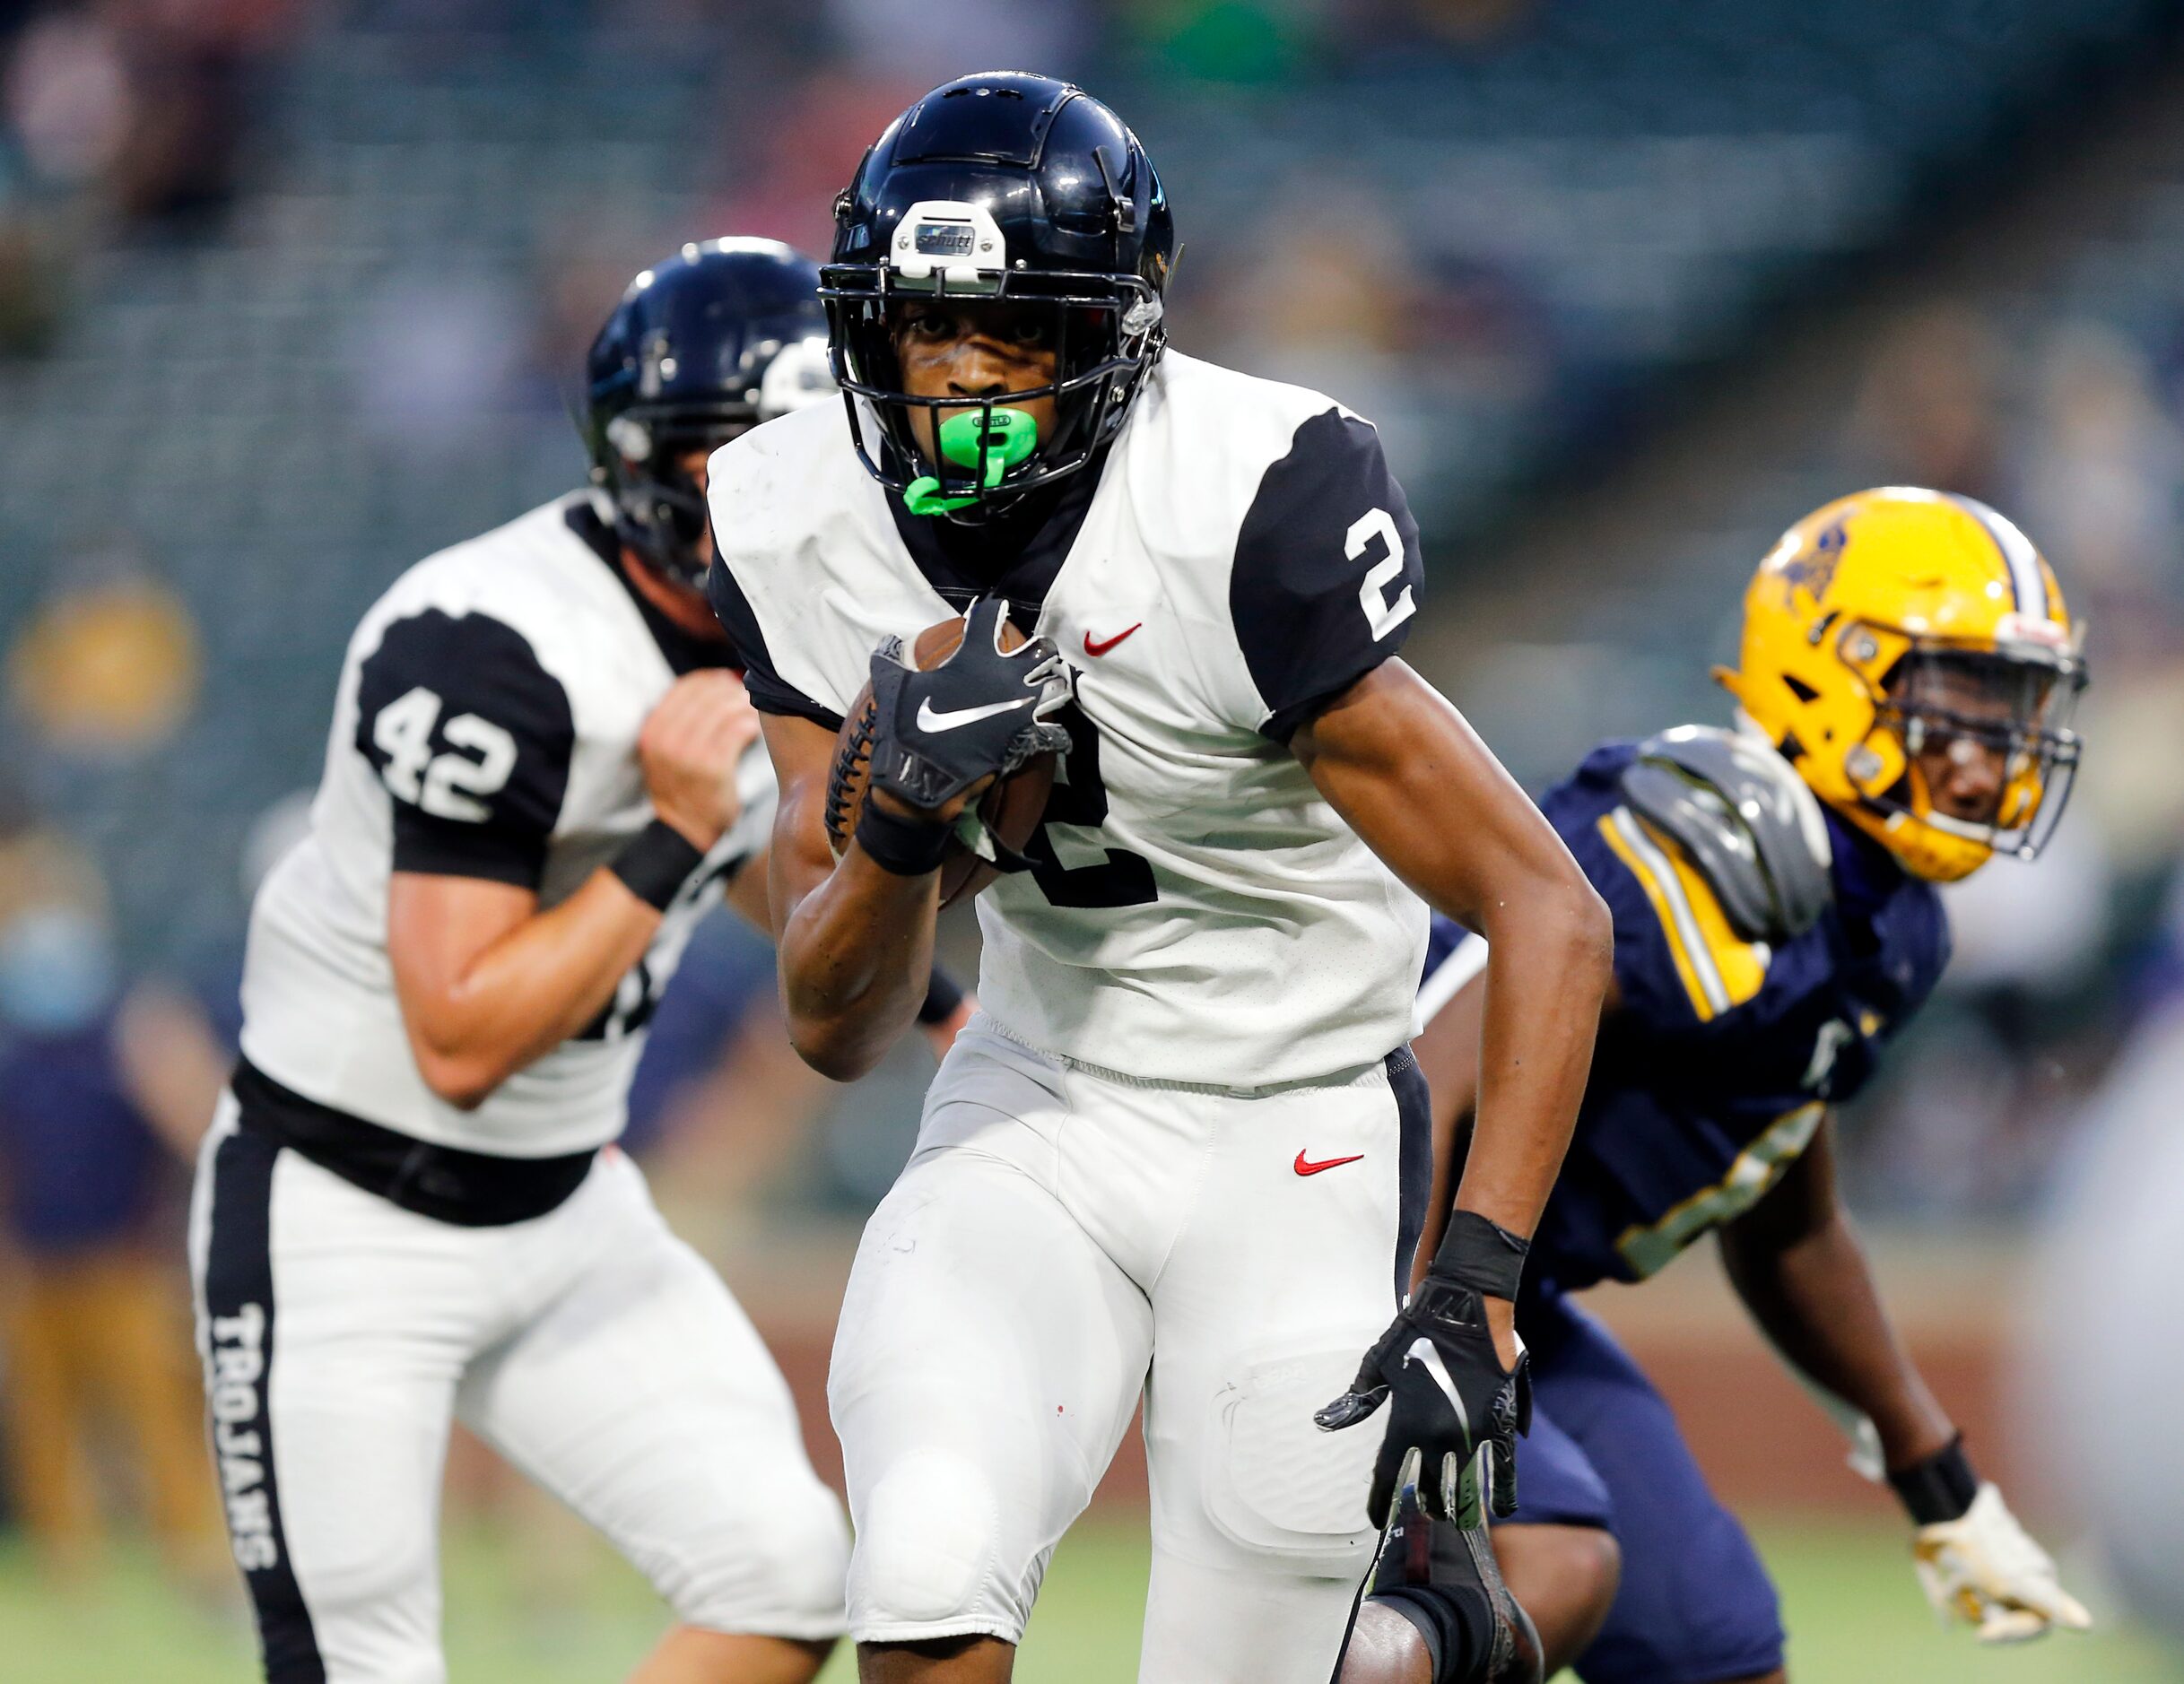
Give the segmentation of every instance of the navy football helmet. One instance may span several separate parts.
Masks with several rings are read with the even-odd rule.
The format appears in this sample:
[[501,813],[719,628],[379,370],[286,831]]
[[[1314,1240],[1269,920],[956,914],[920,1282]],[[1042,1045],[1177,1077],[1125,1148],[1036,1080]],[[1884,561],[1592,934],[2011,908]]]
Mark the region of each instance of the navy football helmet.
[[[888,126],[836,202],[837,231],[831,261],[821,270],[834,376],[844,394],[857,451],[867,469],[917,511],[973,520],[1084,465],[1121,427],[1165,343],[1163,294],[1175,253],[1170,204],[1145,148],[1112,111],[1070,83],[1023,72],[990,72],[964,77],[930,91]],[[1050,309],[1057,369],[1050,385],[975,400],[914,397],[902,391],[892,316],[904,301],[943,296],[996,299]],[[950,412],[934,418],[942,462],[925,460],[910,423],[918,408]],[[1057,406],[1052,437],[1037,438],[1020,404],[1048,395]]]
[[826,319],[817,294],[819,271],[813,260],[783,243],[768,239],[726,239],[692,244],[636,276],[591,347],[587,360],[587,404],[580,426],[593,462],[592,479],[612,498],[613,529],[621,542],[649,565],[680,583],[695,586],[705,569],[697,551],[708,521],[705,499],[678,460],[693,450],[709,450],[765,420],[833,395],[825,350]]

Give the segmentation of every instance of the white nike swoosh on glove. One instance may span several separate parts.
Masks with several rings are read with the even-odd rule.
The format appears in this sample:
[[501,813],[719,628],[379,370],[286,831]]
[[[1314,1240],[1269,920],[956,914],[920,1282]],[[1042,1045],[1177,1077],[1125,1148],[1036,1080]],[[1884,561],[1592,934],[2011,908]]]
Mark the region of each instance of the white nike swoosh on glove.
[[1468,1413],[1438,1350],[1431,1340],[1422,1336],[1416,1340],[1405,1354],[1405,1365],[1415,1362],[1425,1369],[1448,1399],[1455,1411],[1461,1428],[1468,1438],[1471,1430]]
[[922,701],[915,721],[921,729],[935,732],[945,732],[1020,708],[1031,706],[1036,698],[1027,697],[1018,700],[943,712],[934,708],[929,698]]

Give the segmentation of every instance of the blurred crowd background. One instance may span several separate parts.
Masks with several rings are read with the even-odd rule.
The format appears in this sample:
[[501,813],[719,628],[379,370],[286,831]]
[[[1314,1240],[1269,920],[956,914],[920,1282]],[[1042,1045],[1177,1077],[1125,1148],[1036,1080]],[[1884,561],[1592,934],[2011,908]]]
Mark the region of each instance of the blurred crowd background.
[[[249,886],[294,834],[318,764],[341,650],[358,614],[404,566],[579,482],[582,459],[566,411],[584,346],[631,273],[687,239],[735,231],[824,248],[831,196],[884,121],[931,82],[999,61],[1072,75],[1125,113],[1161,164],[1186,247],[1170,299],[1179,348],[1324,389],[1379,421],[1428,537],[1431,593],[1414,655],[1535,788],[1561,775],[1595,739],[1727,715],[1707,666],[1729,654],[1742,582],[1779,531],[1814,505],[1860,485],[1904,481],[1976,494],[2014,516],[2048,551],[2092,634],[2086,775],[2058,846],[2035,868],[1999,864],[1954,892],[1960,956],[1944,994],[1849,1128],[1853,1202],[1873,1226],[2014,1255],[2078,1154],[2118,1061],[2184,982],[2184,4],[2154,0],[0,0],[0,1389],[14,1452],[0,1499],[58,1575],[89,1571],[116,1479],[186,1582],[223,1582],[180,1335],[179,1189],[236,1033],[235,983]],[[640,1085],[635,1140],[683,1227],[715,1254],[851,1231],[907,1152],[924,1073],[914,1055],[848,1091],[809,1077],[779,1038],[765,950],[719,918],[668,997]]]

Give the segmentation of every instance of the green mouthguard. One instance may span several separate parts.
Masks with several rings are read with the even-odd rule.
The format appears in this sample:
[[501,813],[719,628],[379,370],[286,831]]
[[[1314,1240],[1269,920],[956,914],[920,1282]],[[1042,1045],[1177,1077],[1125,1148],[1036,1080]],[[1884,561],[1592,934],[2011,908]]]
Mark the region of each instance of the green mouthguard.
[[[1025,410],[999,405],[988,411],[966,410],[949,417],[938,429],[939,451],[946,461],[978,473],[983,458],[982,490],[996,488],[1009,469],[1031,456],[1038,443],[1036,422]],[[906,507],[916,516],[935,516],[970,505],[979,499],[977,493],[942,495],[940,479],[927,474],[913,481],[901,492]]]

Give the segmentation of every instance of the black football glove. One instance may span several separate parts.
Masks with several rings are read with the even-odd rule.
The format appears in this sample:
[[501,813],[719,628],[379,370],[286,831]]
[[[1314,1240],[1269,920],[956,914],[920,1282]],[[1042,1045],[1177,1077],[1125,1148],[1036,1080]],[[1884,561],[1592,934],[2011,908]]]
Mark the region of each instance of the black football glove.
[[930,812],[988,776],[1008,776],[1039,753],[1068,751],[1070,735],[1053,717],[1071,699],[1069,674],[1052,640],[1040,636],[1004,653],[999,641],[1009,604],[996,598],[982,598],[971,605],[961,645],[944,662],[929,671],[919,671],[905,662],[899,639],[883,644],[871,657],[871,682],[876,713],[870,781],[915,809]]
[[[1524,1245],[1482,1218],[1458,1211],[1433,1266],[1364,1358],[1350,1391],[1318,1411],[1314,1419],[1322,1430],[1340,1431],[1367,1419],[1393,1399],[1367,1503],[1373,1524],[1385,1526],[1407,1461],[1416,1454],[1419,1497],[1428,1515],[1467,1528],[1484,1524],[1488,1504],[1497,1517],[1507,1518],[1516,1508],[1515,1438],[1529,1429],[1532,1403],[1527,1357],[1520,1351],[1514,1371],[1503,1369],[1485,1315],[1484,1294],[1474,1281],[1492,1281],[1500,1296],[1513,1298]],[[1464,1266],[1465,1247],[1478,1253],[1482,1241],[1500,1253],[1481,1266]],[[1479,1485],[1484,1463],[1489,1489],[1483,1503]]]

